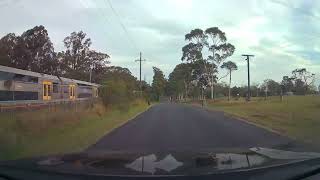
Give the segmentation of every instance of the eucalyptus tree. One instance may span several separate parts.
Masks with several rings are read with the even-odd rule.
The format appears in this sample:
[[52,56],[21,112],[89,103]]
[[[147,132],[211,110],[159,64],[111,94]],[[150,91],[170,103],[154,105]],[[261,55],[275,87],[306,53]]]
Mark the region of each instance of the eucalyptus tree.
[[[293,76],[292,77],[296,82],[298,81],[302,81],[304,85],[305,89],[305,92],[306,94],[309,89],[311,85],[312,86],[315,80],[315,74],[308,71],[307,70],[306,68],[299,68],[292,71],[292,73]],[[299,84],[298,82],[297,84]]]
[[[218,68],[220,65],[225,59],[233,54],[235,50],[235,48],[232,44],[228,43],[227,42],[227,38],[225,34],[226,33],[222,31],[217,27],[211,27],[205,30],[205,32],[206,39],[205,44],[209,50],[212,54],[208,56],[208,61],[212,61],[212,65],[214,63]],[[211,99],[214,99],[214,76],[212,73],[211,78]]]
[[229,84],[228,97],[228,101],[230,101],[231,89],[232,72],[233,71],[234,71],[238,69],[237,65],[233,62],[231,61],[227,61],[229,62],[224,62],[221,67],[221,68],[226,69],[230,72],[228,72],[229,74]]

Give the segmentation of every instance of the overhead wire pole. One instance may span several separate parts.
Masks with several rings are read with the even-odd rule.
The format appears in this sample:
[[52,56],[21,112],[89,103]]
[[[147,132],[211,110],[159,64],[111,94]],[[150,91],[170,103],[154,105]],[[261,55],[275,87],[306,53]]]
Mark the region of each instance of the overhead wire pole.
[[251,96],[250,81],[250,57],[254,57],[254,55],[243,54],[242,56],[246,57],[246,59],[245,59],[247,62],[248,78],[248,88],[247,97],[247,101],[250,101]]
[[139,79],[140,83],[139,87],[140,85],[140,94],[142,91],[142,83],[141,79],[142,65],[142,61],[147,61],[144,59],[142,59],[142,54],[140,51],[140,56],[138,60],[135,60],[135,62],[139,62],[140,64]]

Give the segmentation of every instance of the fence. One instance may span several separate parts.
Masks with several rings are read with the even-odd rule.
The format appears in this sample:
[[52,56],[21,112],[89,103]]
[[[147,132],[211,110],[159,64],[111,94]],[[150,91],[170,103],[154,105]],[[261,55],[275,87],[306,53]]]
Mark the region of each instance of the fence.
[[36,100],[16,101],[11,101],[1,102],[0,105],[0,113],[5,112],[13,112],[28,111],[32,111],[42,109],[48,109],[49,111],[50,112],[55,110],[58,108],[62,108],[67,111],[77,112],[77,111],[92,107],[94,103],[95,103],[99,100],[96,98],[79,98],[75,100],[70,100],[66,99],[60,100],[40,101]]

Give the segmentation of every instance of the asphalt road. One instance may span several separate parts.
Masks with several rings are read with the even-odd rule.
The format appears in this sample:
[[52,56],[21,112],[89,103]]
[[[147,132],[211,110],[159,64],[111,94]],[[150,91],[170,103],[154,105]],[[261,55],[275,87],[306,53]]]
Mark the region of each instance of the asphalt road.
[[214,112],[203,109],[199,107],[194,107],[187,105],[163,103],[152,107],[132,120],[103,137],[94,145],[88,148],[88,151],[115,151],[142,152],[181,151],[198,151],[214,149],[245,149],[253,147],[267,147],[272,148],[284,146],[288,146],[294,142],[290,139],[271,132],[261,128],[257,127],[227,116],[222,112]]

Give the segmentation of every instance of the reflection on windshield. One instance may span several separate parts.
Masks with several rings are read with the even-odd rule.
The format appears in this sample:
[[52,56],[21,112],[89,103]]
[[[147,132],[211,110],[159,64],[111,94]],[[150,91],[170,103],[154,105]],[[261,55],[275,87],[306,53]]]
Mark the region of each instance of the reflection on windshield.
[[180,162],[175,159],[171,154],[167,155],[164,159],[160,160],[157,161],[157,159],[156,155],[152,154],[151,155],[145,156],[140,157],[129,164],[126,164],[125,167],[132,169],[137,171],[146,172],[153,174],[155,173],[157,169],[162,170],[169,172],[183,165],[184,164]]

